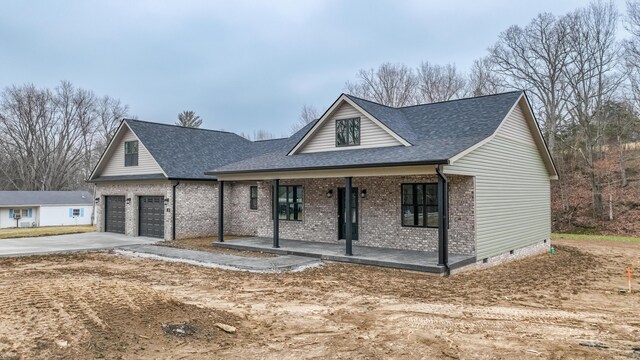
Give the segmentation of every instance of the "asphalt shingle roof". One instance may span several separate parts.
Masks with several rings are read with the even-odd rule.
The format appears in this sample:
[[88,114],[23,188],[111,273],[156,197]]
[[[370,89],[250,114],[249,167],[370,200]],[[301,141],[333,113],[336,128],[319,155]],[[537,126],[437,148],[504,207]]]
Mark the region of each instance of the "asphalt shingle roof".
[[89,205],[93,203],[93,197],[89,192],[83,191],[0,191],[0,206],[40,205]]
[[350,99],[412,145],[408,147],[403,146],[311,153],[286,156],[289,152],[311,128],[315,123],[310,124],[291,137],[278,143],[271,152],[266,152],[218,167],[209,169],[211,174],[222,173],[345,167],[378,166],[403,163],[414,164],[442,163],[454,156],[492,135],[522,94],[521,90],[499,94],[398,108],[389,107],[348,95]]
[[[252,142],[232,132],[189,128],[166,124],[127,119],[124,120],[165,172],[170,179],[215,179],[215,174],[222,173],[348,167],[379,166],[394,164],[417,164],[442,163],[493,134],[501,122],[523,93],[516,91],[493,95],[398,108],[389,107],[349,95],[347,97],[412,145],[327,152],[287,155],[303,138],[319,120],[313,121],[288,138]],[[108,178],[103,180],[121,180]],[[104,179],[99,177],[94,182]],[[152,174],[157,177],[163,174]]]
[[125,121],[165,172],[169,178],[192,179],[212,179],[204,174],[206,170],[216,168],[232,162],[239,161],[255,154],[262,148],[271,151],[269,145],[259,145],[236,134],[230,132],[182,127],[173,125],[126,119]]

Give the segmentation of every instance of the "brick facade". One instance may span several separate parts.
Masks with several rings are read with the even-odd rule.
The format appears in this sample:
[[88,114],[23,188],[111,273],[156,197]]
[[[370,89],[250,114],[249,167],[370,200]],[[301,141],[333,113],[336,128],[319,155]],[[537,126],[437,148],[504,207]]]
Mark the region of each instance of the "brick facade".
[[[99,199],[99,203],[96,207],[96,224],[98,231],[104,231],[104,216],[105,196],[123,196],[130,199],[130,204],[125,205],[125,234],[129,236],[138,236],[138,220],[139,196],[163,196],[170,199],[172,190],[171,187],[171,182],[165,181],[143,183],[137,182],[105,183],[96,184],[96,195]],[[165,212],[164,224],[165,234],[165,240],[170,240],[172,233],[172,212]]]
[[[181,181],[176,188],[176,235],[177,239],[217,235],[217,186],[215,182]],[[172,188],[175,182],[165,181],[156,181],[152,182],[129,182],[97,183],[96,188],[96,196],[100,199],[96,211],[96,224],[98,231],[104,231],[104,212],[105,196],[114,195],[131,199],[130,204],[125,206],[125,234],[129,236],[138,236],[139,202],[139,196],[162,196],[170,201],[165,207],[164,228],[165,232],[164,240],[171,240],[173,235],[172,228],[172,218],[174,214],[172,210]]]
[[[429,251],[438,251],[438,228],[401,227],[401,183],[411,183],[438,182],[435,175],[424,176],[401,176],[353,178],[353,187],[368,191],[365,198],[359,197],[359,209],[358,213],[359,235],[358,245]],[[282,180],[280,185],[302,185],[304,193],[303,200],[303,221],[280,221],[280,238],[338,243],[338,188],[344,187],[344,179],[339,178]],[[271,181],[225,182],[224,229],[226,234],[251,236],[272,237],[273,222],[272,217]],[[176,189],[176,238],[211,236],[217,234],[218,194],[218,184],[214,182],[180,182]],[[474,255],[476,246],[475,229],[475,183],[473,177],[456,176],[450,175],[449,208],[450,215],[449,248],[450,253]],[[137,236],[137,197],[144,195],[162,195],[171,200],[171,182],[159,182],[152,184],[124,183],[118,184],[98,184],[97,191],[104,205],[104,195],[123,195],[132,198],[132,205],[127,206],[126,221],[127,235]],[[258,210],[250,210],[250,186],[258,186]],[[171,219],[172,211],[165,212],[165,239],[171,239]],[[98,207],[98,227],[102,230],[102,205]],[[329,190],[333,191],[332,197],[326,197]]]
[[[359,224],[359,245],[429,251],[438,251],[438,228],[418,228],[401,226],[401,183],[437,182],[437,177],[433,176],[404,176],[353,178],[353,187],[357,187],[359,191],[367,189],[366,198],[359,198],[358,220]],[[302,185],[304,190],[303,204],[304,208],[302,221],[280,221],[280,237],[284,239],[320,241],[333,243],[338,242],[338,188],[344,187],[344,179],[338,178],[317,179],[281,180],[280,185]],[[225,188],[225,233],[237,235],[250,235],[264,237],[272,237],[273,224],[271,214],[271,181],[260,181],[259,182],[227,184]],[[449,176],[450,184],[449,198],[450,212],[449,251],[453,253],[473,255],[475,251],[475,185],[473,177]],[[258,185],[258,210],[249,210],[249,189],[251,185]],[[333,189],[333,196],[329,199],[326,193]]]

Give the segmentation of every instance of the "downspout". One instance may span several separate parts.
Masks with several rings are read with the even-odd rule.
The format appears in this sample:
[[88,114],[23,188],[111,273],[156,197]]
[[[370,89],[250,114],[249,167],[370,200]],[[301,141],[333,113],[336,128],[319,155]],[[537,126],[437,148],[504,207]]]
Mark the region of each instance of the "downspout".
[[176,239],[176,188],[180,183],[179,179],[173,186],[172,184],[172,212],[173,210],[172,219],[172,240],[175,241]]
[[450,275],[450,270],[448,262],[448,187],[448,180],[441,169],[441,165],[437,164],[435,169],[438,176],[438,191],[439,213],[439,261],[438,265],[445,267],[445,275]]

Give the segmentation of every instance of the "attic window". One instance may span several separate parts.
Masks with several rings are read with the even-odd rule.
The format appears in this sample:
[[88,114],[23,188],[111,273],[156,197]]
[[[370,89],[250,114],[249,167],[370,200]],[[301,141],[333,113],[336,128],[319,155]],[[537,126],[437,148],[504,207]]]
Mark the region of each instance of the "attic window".
[[125,167],[132,166],[137,166],[138,164],[138,141],[128,141],[124,144],[125,150]]
[[348,119],[340,119],[336,120],[336,146],[352,146],[360,144],[360,118],[350,118]]

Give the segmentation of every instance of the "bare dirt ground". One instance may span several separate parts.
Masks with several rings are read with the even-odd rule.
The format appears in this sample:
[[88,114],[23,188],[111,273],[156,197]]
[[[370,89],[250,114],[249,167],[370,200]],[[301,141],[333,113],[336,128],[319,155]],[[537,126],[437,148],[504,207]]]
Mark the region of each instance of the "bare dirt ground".
[[[260,358],[286,359],[319,358],[369,359],[382,358],[575,359],[640,358],[640,282],[634,279],[635,293],[623,294],[618,290],[627,286],[625,267],[633,260],[636,274],[640,272],[640,243],[562,240],[555,255],[545,254],[486,270],[464,273],[445,278],[413,272],[343,264],[329,264],[297,273],[263,274],[230,271],[127,257],[104,253],[0,259],[0,359],[107,358],[111,359]],[[181,324],[186,322],[196,332],[188,336],[177,336],[163,332],[162,324]],[[236,333],[227,333],[216,327],[217,322],[237,327]],[[580,346],[586,340],[603,347]]]

